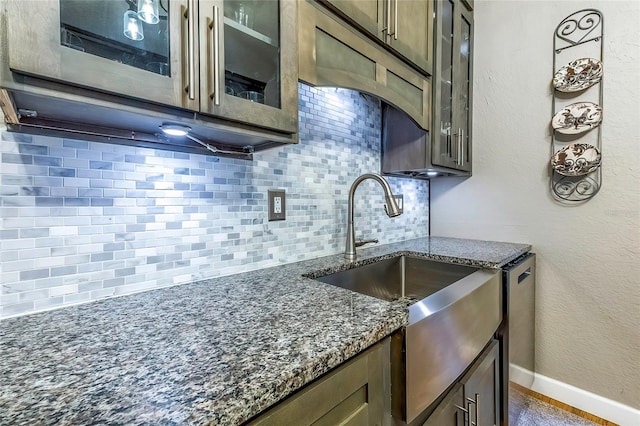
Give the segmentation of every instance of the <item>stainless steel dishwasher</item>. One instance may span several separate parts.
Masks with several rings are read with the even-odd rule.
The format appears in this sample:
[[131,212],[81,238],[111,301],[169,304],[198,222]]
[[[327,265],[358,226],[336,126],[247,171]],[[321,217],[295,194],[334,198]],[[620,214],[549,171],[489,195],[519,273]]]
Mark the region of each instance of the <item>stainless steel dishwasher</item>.
[[523,409],[522,393],[517,390],[519,386],[530,390],[533,383],[535,368],[535,277],[536,255],[532,253],[528,253],[503,267],[503,309],[504,319],[498,333],[501,353],[501,378],[502,382],[501,391],[502,405],[501,422],[503,426],[516,423]]

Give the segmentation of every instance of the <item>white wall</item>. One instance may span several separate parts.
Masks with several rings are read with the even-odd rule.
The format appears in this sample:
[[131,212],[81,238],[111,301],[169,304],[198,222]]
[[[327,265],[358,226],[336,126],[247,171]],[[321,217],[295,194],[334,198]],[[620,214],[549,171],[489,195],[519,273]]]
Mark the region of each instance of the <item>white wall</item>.
[[[474,103],[474,171],[471,179],[437,179],[432,181],[431,204],[431,235],[486,239],[531,243],[538,255],[536,357],[536,369],[538,373],[632,407],[640,408],[640,34],[640,1],[500,1],[476,0],[475,24]],[[589,6],[603,11],[605,26],[604,63],[603,188],[589,203],[573,207],[560,206],[549,193],[548,162],[550,154],[550,130],[553,33],[557,24],[567,15]]]

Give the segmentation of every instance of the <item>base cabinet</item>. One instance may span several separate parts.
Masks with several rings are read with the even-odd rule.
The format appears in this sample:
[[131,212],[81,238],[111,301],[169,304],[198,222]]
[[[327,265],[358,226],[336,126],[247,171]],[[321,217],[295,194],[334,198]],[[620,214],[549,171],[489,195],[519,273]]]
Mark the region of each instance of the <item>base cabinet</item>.
[[424,424],[424,426],[496,426],[500,424],[500,403],[499,394],[500,386],[499,363],[499,350],[498,341],[493,340],[458,383],[453,388],[434,411]]
[[299,426],[310,425],[387,425],[390,419],[390,382],[389,361],[390,339],[388,338],[361,354],[306,387],[250,422],[249,425]]
[[464,402],[463,385],[458,382],[430,416],[423,426],[463,426],[468,423],[465,423],[466,417],[459,407],[464,407]]

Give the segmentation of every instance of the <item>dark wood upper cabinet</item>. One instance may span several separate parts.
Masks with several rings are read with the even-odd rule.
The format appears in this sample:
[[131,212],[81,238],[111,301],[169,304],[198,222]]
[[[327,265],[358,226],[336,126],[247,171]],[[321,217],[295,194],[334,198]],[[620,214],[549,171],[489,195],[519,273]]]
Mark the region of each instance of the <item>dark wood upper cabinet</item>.
[[[145,112],[167,111],[165,107],[175,108],[164,115],[165,119],[189,117],[183,111],[197,112],[196,120],[187,122],[206,134],[209,126],[224,128],[228,135],[211,134],[212,138],[227,139],[239,145],[243,144],[243,133],[249,137],[248,145],[265,138],[258,134],[262,132],[275,141],[296,142],[298,106],[297,2],[289,0],[260,1],[256,0],[160,0],[152,3],[158,5],[155,17],[145,23],[134,1],[116,0],[43,0],[36,2],[11,1],[3,2],[7,18],[5,66],[11,71],[2,75],[2,87],[9,91],[22,91],[109,107],[120,111],[134,104]],[[96,112],[90,121],[93,126],[115,126],[104,112]],[[36,88],[35,79],[59,84],[54,87]],[[58,116],[50,120],[64,121],[67,117]],[[13,100],[18,104],[21,97],[17,94]],[[45,114],[44,106],[39,115]]]
[[322,2],[346,18],[355,26],[362,30],[420,70],[430,75],[432,71],[433,19],[433,0],[322,0]]

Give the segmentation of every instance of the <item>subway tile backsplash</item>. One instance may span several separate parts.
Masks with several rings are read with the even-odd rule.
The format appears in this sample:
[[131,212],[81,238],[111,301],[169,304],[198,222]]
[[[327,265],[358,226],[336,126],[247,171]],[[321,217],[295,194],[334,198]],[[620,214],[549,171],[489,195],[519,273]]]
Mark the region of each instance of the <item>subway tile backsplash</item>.
[[[40,311],[68,305],[338,253],[344,250],[348,191],[353,180],[362,173],[380,170],[380,108],[377,102],[354,91],[314,88],[299,84],[299,143],[256,153],[253,161],[247,161],[41,136],[33,136],[0,131],[0,318]],[[383,191],[376,182],[365,181],[356,192],[356,235],[386,243],[428,235],[428,181],[388,178],[395,192],[404,194],[404,214],[391,220],[383,212]],[[267,221],[267,190],[276,188],[286,190],[286,221]]]

